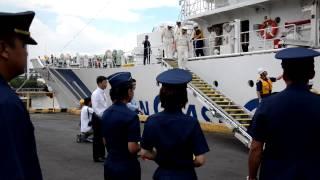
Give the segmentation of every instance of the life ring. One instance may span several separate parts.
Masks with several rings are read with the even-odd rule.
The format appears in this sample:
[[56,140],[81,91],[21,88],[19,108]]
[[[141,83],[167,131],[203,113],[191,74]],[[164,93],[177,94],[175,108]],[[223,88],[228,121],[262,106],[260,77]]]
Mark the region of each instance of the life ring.
[[[270,19],[265,21],[264,20],[263,24],[260,24],[259,27],[260,34],[262,38],[267,39],[272,39],[276,36],[278,32],[278,28],[276,27],[278,27],[277,23],[273,20]],[[265,32],[267,28],[269,28],[271,25],[271,32]]]

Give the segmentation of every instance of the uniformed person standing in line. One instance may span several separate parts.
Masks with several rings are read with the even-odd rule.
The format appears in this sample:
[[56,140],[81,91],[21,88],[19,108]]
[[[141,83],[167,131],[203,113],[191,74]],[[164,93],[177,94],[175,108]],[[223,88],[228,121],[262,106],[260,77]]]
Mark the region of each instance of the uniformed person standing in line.
[[198,121],[182,112],[182,108],[184,108],[188,101],[187,94],[187,83],[192,80],[192,76],[188,71],[180,69],[173,69],[162,73],[157,77],[157,81],[162,84],[160,91],[160,97],[161,105],[165,110],[149,117],[145,125],[141,143],[142,150],[141,151],[142,158],[154,160],[159,166],[154,174],[153,179],[158,180],[196,180],[197,178],[195,168],[204,165],[205,161],[205,156],[203,155],[209,151],[207,143]]
[[219,48],[217,41],[218,40],[217,29],[215,26],[212,26],[208,27],[208,32],[210,33],[209,36],[209,41],[210,55],[218,55],[220,54],[219,50],[220,46]]
[[178,57],[178,67],[182,69],[185,69],[186,67],[186,63],[188,59],[189,55],[189,38],[187,34],[187,27],[182,27],[182,31],[180,35],[176,38],[176,46]]
[[107,77],[111,86],[110,95],[113,102],[113,105],[108,108],[104,113],[102,118],[103,128],[103,136],[105,140],[105,144],[108,154],[105,164],[104,172],[106,180],[141,180],[141,173],[140,164],[137,158],[137,154],[140,150],[139,141],[140,143],[140,124],[138,115],[127,107],[127,103],[130,102],[134,95],[131,73],[127,72],[120,72]]
[[99,76],[98,78],[97,76],[96,82],[98,87],[96,89],[92,94],[91,98],[92,102],[92,107],[95,113],[93,114],[92,119],[92,126],[94,134],[93,141],[93,158],[94,162],[104,162],[105,156],[105,150],[102,137],[102,132],[101,125],[102,121],[101,119],[103,114],[106,109],[110,106],[109,103],[111,104],[106,94],[107,82],[107,78],[103,76]]
[[181,23],[182,22],[178,21],[176,23],[175,31],[174,35],[175,39],[180,36],[182,32],[182,28]]
[[35,15],[35,12],[28,11],[30,12],[14,13],[0,13],[0,20],[1,24],[0,31],[0,135],[1,139],[0,144],[0,180],[42,180],[42,175],[38,159],[34,134],[34,128],[29,116],[29,114],[21,100],[9,86],[8,82],[17,76],[24,73],[25,68],[27,64],[27,44],[36,45],[36,41],[30,36],[29,28]]
[[143,41],[144,49],[144,65],[149,64],[150,64],[151,47],[151,45],[149,39],[148,41],[149,37],[147,34],[145,37],[145,40]]
[[167,58],[171,59],[173,57],[173,53],[174,37],[174,33],[172,29],[173,26],[169,24],[168,26],[167,24],[167,28],[164,29],[162,33],[162,36],[161,37],[164,48],[164,57]]
[[276,78],[274,77],[270,77],[269,79],[267,71],[262,68],[259,68],[258,71],[259,76],[260,76],[257,81],[256,85],[257,95],[260,103],[262,99],[267,97],[271,95],[272,93],[273,86],[273,82],[275,82],[282,79],[282,75]]
[[178,53],[176,48],[177,44],[177,39],[182,33],[182,26],[180,21],[177,21],[176,24],[174,31],[174,48],[173,57],[176,58],[177,58],[178,54],[176,53]]
[[319,52],[310,49],[302,48],[291,48],[280,51],[276,54],[276,58],[282,60],[283,78],[287,85],[287,88],[281,92],[267,98],[261,103],[254,116],[252,126],[248,129],[253,139],[250,150],[249,157],[249,180],[256,180],[259,166],[260,168],[260,180],[311,180],[320,179],[320,153],[319,139],[320,123],[320,113],[319,109],[320,105],[320,97],[309,91],[308,85],[308,81],[315,76],[314,63],[314,57],[319,56]]

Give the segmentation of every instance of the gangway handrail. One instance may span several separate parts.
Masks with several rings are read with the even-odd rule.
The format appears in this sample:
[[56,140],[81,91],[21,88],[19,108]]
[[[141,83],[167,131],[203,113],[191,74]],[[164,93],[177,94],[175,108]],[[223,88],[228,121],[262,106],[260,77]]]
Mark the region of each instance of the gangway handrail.
[[[246,133],[247,128],[242,127],[242,125],[237,121],[231,120],[233,119],[230,115],[220,108],[219,109],[219,105],[215,103],[210,100],[208,100],[204,94],[197,88],[192,85],[193,84],[188,84],[189,89],[192,89],[193,91],[194,92],[202,98],[203,98],[204,101],[211,105],[214,109],[216,111],[226,119],[230,120],[230,124],[234,127],[232,128],[239,128],[244,131],[241,133],[247,134],[246,136],[247,138],[251,138],[251,136]],[[237,106],[241,107],[240,105],[234,104]],[[218,93],[220,93],[224,96],[221,92]],[[243,108],[240,109],[244,110]]]
[[244,129],[240,123],[231,119],[234,119],[230,117],[227,113],[223,111],[219,108],[216,107],[220,105],[218,105],[215,103],[209,100],[199,91],[191,85],[189,83],[188,88],[191,89],[195,94],[196,92],[197,97],[198,97],[205,103],[210,105],[210,108],[212,108],[215,112],[213,112],[212,109],[211,109],[208,110],[214,115],[216,111],[216,113],[220,114],[223,118],[220,120],[222,121],[230,128],[232,128],[235,133],[239,132],[245,139],[239,139],[241,142],[245,144],[245,146],[249,147],[252,140],[251,136],[247,133],[246,129]]

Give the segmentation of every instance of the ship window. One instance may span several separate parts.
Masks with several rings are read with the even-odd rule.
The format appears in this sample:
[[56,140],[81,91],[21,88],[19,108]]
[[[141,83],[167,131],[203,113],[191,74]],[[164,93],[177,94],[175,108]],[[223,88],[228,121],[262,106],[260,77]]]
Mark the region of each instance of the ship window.
[[248,83],[248,84],[250,87],[254,87],[254,81],[253,80],[249,80]]
[[245,21],[241,21],[241,44],[242,52],[248,52],[249,48],[248,50],[249,44],[249,20],[243,20]]
[[213,83],[215,87],[218,87],[219,83],[218,85],[218,81],[214,81]]

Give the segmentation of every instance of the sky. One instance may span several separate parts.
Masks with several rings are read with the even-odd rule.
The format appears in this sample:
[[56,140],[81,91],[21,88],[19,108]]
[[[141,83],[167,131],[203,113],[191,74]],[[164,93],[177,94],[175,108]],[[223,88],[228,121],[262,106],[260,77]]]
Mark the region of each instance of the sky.
[[17,12],[31,10],[36,12],[36,16],[31,26],[31,36],[38,42],[38,46],[28,46],[29,54],[29,58],[53,54],[58,56],[62,53],[68,53],[74,55],[77,53],[90,55],[97,54],[102,54],[109,49],[121,49],[127,52],[131,51],[137,45],[137,35],[143,33],[151,32],[153,27],[169,21],[174,23],[178,18],[180,13],[179,0],[0,0],[0,12]]

